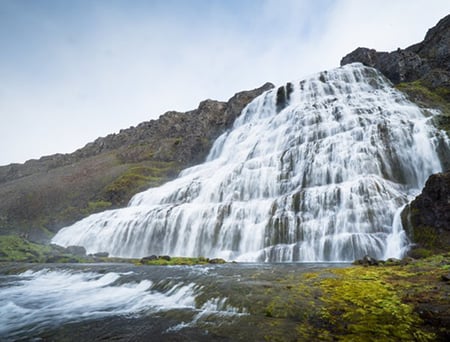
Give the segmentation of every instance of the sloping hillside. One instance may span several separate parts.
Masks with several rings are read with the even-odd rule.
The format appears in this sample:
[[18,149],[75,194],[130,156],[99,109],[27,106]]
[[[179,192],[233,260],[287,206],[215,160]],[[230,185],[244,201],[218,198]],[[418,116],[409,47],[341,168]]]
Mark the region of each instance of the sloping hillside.
[[152,120],[96,140],[71,154],[58,154],[28,161],[23,164],[13,164],[0,167],[0,230],[1,234],[20,233],[33,240],[45,240],[60,228],[94,212],[102,210],[124,206],[134,194],[146,188],[159,185],[176,176],[180,170],[203,161],[215,139],[233,124],[235,119],[249,102],[264,91],[274,87],[269,82],[257,89],[237,93],[227,102],[208,100],[201,102],[197,109],[184,113],[171,111],[164,114],[157,120]]

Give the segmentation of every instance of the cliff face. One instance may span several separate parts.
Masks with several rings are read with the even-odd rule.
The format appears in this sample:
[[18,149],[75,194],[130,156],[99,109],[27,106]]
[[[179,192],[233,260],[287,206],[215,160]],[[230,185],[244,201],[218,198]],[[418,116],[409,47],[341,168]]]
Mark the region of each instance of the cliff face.
[[363,48],[359,48],[342,58],[341,65],[358,62],[378,69],[395,84],[414,81],[421,79],[431,88],[446,87],[450,87],[450,14],[439,21],[439,23],[428,31],[423,41],[407,48],[391,52],[378,52],[373,49]]
[[215,139],[232,125],[235,119],[249,102],[265,91],[272,88],[272,84],[268,83],[257,89],[238,93],[226,102],[208,100],[201,102],[197,109],[185,113],[175,112],[167,112],[158,119],[146,122],[96,140],[71,154],[58,154],[28,161],[23,164],[13,164],[0,167],[0,233],[21,232],[32,239],[41,240],[63,227],[91,213],[110,208],[124,206],[135,193],[151,186],[157,186],[177,175],[180,170],[203,161]]
[[427,181],[422,193],[411,202],[402,213],[402,217],[404,226],[415,245],[410,254],[417,257],[426,256],[432,252],[444,252],[449,250],[450,246],[450,170],[446,172],[431,175]]
[[[341,65],[357,62],[376,68],[388,77],[397,87],[408,95],[410,99],[425,109],[435,108],[440,110],[440,114],[432,116],[434,123],[440,128],[450,133],[450,14],[439,21],[437,25],[428,31],[423,41],[407,48],[391,52],[378,52],[372,49],[364,48],[359,48],[344,57],[341,61]],[[410,253],[414,257],[423,256],[433,252],[450,251],[450,171],[430,176],[421,194],[405,208],[402,214],[403,224],[414,246]],[[440,154],[444,170],[450,169],[450,152],[447,146],[437,146]]]

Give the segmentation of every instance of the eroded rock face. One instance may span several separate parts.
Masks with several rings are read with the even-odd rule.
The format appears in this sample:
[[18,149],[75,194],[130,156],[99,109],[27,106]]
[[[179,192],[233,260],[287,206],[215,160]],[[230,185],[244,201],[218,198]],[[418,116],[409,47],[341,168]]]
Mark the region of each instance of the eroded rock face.
[[439,21],[439,23],[428,31],[423,41],[405,49],[398,49],[392,52],[377,52],[377,50],[360,47],[347,55],[341,61],[341,65],[343,65],[355,62],[359,62],[371,67],[377,68],[395,84],[402,82],[409,82],[422,79],[431,87],[450,87],[450,14]]
[[417,249],[423,249],[434,252],[450,251],[450,170],[448,171],[431,175],[427,181],[422,193],[413,200],[404,210],[402,214],[403,224],[409,236],[416,245],[412,251],[412,255],[417,254]]

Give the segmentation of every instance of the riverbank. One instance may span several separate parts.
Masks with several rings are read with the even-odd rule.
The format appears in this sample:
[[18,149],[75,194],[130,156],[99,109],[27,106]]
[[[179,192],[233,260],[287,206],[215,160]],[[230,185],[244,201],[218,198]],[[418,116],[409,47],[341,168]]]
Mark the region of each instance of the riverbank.
[[[57,270],[83,272],[134,274],[133,282],[151,281],[155,285],[142,293],[160,291],[163,296],[178,288],[167,279],[179,279],[183,286],[193,286],[196,290],[192,300],[191,313],[168,311],[151,320],[155,322],[164,317],[160,325],[145,328],[146,318],[102,318],[107,326],[112,322],[124,321],[124,325],[110,331],[110,337],[119,336],[119,340],[144,339],[147,333],[159,331],[163,340],[193,334],[198,337],[201,331],[207,331],[206,337],[216,340],[243,340],[256,337],[256,340],[279,341],[314,340],[318,338],[323,341],[349,340],[422,341],[446,341],[450,339],[450,253],[442,254],[415,260],[410,258],[385,262],[368,262],[364,265],[330,265],[293,263],[281,264],[221,264],[218,259],[153,256],[141,259],[124,259],[101,256],[79,256],[65,253],[60,247],[33,244],[20,237],[0,237],[0,276],[20,276],[28,271]],[[46,340],[56,340],[74,329],[79,339],[99,340],[104,332],[98,321],[74,321],[32,336],[46,336]],[[206,323],[192,317],[210,307],[214,302],[215,308],[207,317],[227,313],[227,319],[212,318]],[[196,321],[179,331],[165,332],[172,325],[182,324],[189,321]],[[125,325],[139,327],[139,336],[133,334],[133,330],[125,329]],[[154,274],[159,274],[161,278],[154,279]],[[233,313],[246,313],[235,317]],[[226,308],[232,308],[230,316]],[[172,265],[176,267],[168,268],[163,265]]]
[[24,237],[16,235],[0,235],[0,263],[5,262],[45,263],[128,263],[136,265],[159,265],[163,266],[178,265],[196,265],[219,264],[225,263],[225,260],[218,258],[192,257],[183,257],[159,256],[153,255],[142,258],[127,258],[109,257],[107,253],[99,253],[86,255],[85,249],[78,246],[70,246],[66,248],[56,245],[45,245],[29,241]]

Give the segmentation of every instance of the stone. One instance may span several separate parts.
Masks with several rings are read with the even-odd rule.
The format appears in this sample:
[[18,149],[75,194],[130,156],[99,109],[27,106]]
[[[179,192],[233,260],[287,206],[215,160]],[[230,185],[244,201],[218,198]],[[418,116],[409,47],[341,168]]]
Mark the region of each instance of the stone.
[[419,249],[423,254],[427,250],[435,252],[445,252],[450,251],[450,169],[449,171],[431,175],[428,179],[423,190],[402,212],[402,223],[409,237],[416,246],[411,252],[413,257],[414,249]]
[[84,247],[80,246],[70,246],[66,247],[67,254],[68,253],[78,256],[86,256],[86,250]]
[[441,276],[441,280],[447,282],[449,282],[450,280],[450,273],[446,274],[444,274]]
[[423,41],[419,43],[404,49],[399,48],[395,51],[389,52],[379,52],[373,49],[360,47],[343,57],[341,61],[341,65],[357,62],[378,69],[395,84],[402,82],[409,82],[421,79],[424,79],[430,87],[435,88],[444,86],[449,87],[450,63],[450,14],[439,21],[437,25],[428,31]]
[[94,253],[93,256],[96,257],[102,258],[106,258],[110,255],[109,254],[108,252],[97,252],[99,253]]
[[140,262],[143,263],[156,260],[159,258],[155,255],[150,255],[152,256],[147,256],[140,259]]

